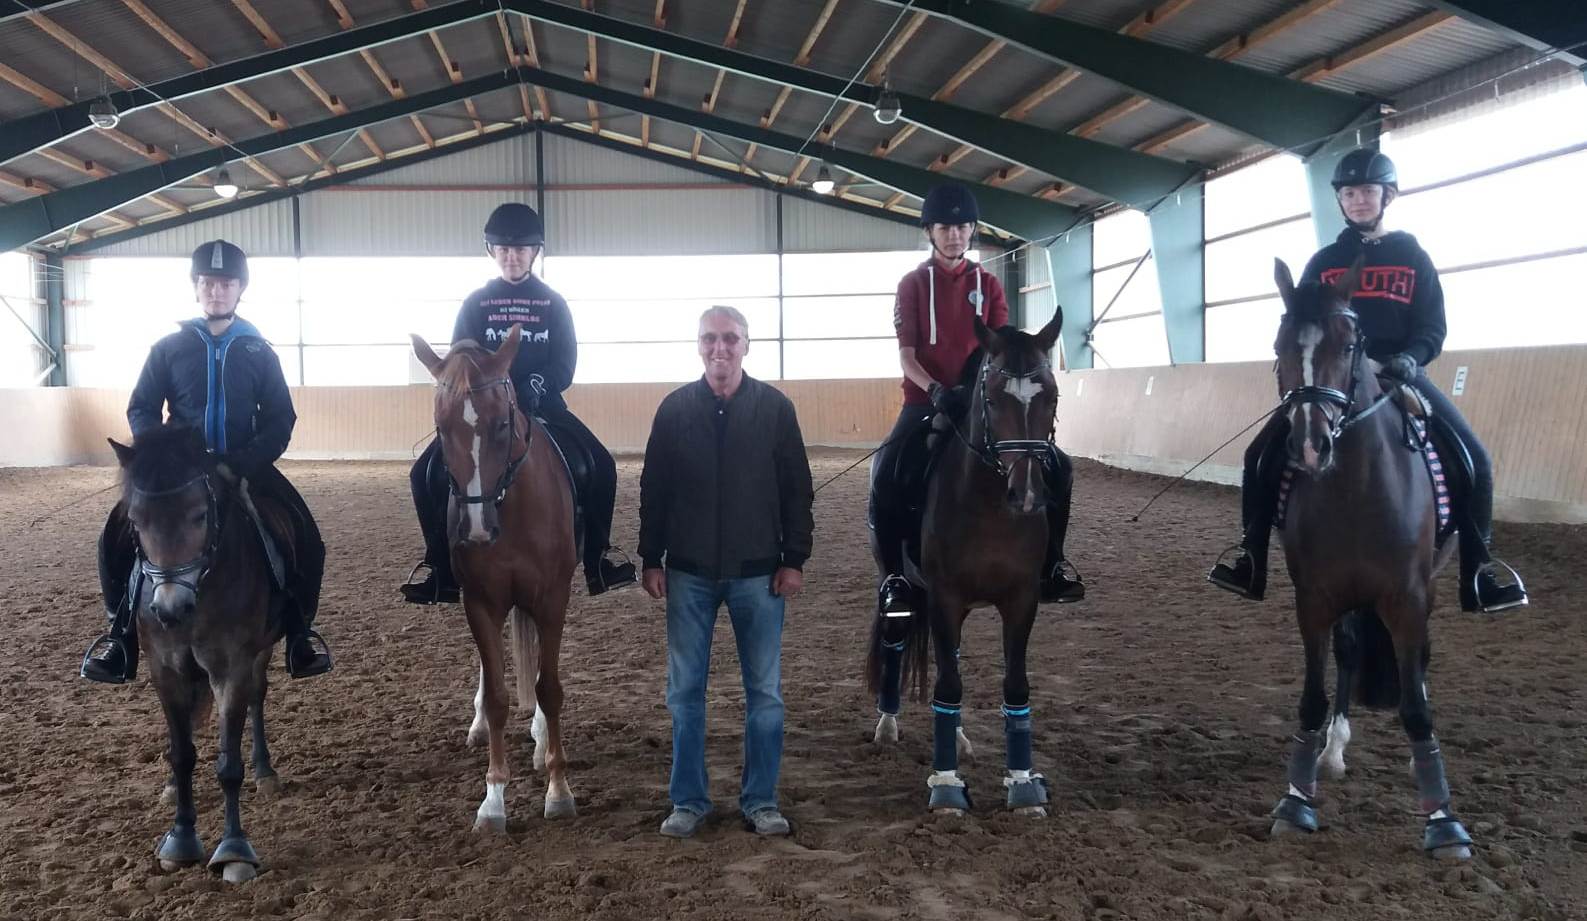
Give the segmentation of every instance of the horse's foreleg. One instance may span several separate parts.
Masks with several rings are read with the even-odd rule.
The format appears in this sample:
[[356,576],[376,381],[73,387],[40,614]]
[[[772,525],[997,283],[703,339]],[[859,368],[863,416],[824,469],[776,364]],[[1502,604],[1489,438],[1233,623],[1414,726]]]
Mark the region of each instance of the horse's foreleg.
[[484,713],[484,699],[487,680],[483,664],[481,663],[476,692],[473,699],[474,716],[467,732],[466,741],[469,747],[475,747],[488,741],[488,728]]
[[1349,709],[1356,679],[1362,664],[1359,632],[1361,621],[1370,613],[1359,611],[1351,611],[1342,617],[1333,627],[1334,656],[1337,676],[1332,715],[1325,735],[1326,743],[1321,759],[1323,771],[1332,779],[1342,779],[1346,773],[1345,751],[1352,738]]
[[264,708],[267,691],[267,670],[268,659],[261,658],[255,674],[256,691],[249,707],[249,722],[251,730],[251,754],[256,795],[266,798],[274,797],[282,791],[282,784],[272,765],[267,739]]
[[1033,770],[1033,735],[1026,653],[1037,609],[1036,599],[1033,594],[1029,599],[1000,609],[1002,619],[1005,660],[1004,706],[1008,777],[1004,781],[1007,792],[1007,807],[1022,815],[1045,816],[1048,799],[1045,779]]
[[960,723],[960,707],[962,699],[962,685],[958,664],[958,651],[967,608],[956,599],[944,598],[941,593],[933,591],[928,595],[928,607],[937,666],[937,676],[933,693],[933,769],[927,783],[930,791],[929,809],[958,815],[971,808],[967,788],[958,774]]
[[[259,696],[251,675],[235,677],[217,690],[216,701],[218,715],[219,745],[216,774],[223,792],[225,816],[223,838],[211,857],[209,865],[212,871],[223,874],[227,882],[240,882],[252,879],[260,862],[243,828],[240,813],[240,795],[245,773],[242,755],[242,735],[248,712]],[[270,655],[268,648],[260,657]]]
[[1417,785],[1419,809],[1426,817],[1423,835],[1423,848],[1431,857],[1464,860],[1471,858],[1471,838],[1452,810],[1450,791],[1445,774],[1443,758],[1436,737],[1426,689],[1426,663],[1429,653],[1426,626],[1431,604],[1411,604],[1384,617],[1393,636],[1400,679],[1400,717],[1412,749],[1412,773]]
[[[544,738],[536,737],[537,755],[543,743],[548,778],[543,816],[549,819],[573,817],[576,813],[576,803],[569,784],[567,759],[562,740],[561,723],[564,695],[559,669],[559,652],[563,629],[561,616],[553,613],[537,623],[540,635],[539,654],[539,675],[536,685],[536,720],[544,719]],[[565,599],[560,609],[554,604],[550,606],[550,611],[565,611]]]
[[[193,741],[194,701],[195,696],[191,680],[178,672],[155,665],[151,669],[151,678],[158,692],[167,724],[169,741],[167,756],[172,774],[169,788],[175,809],[173,825],[161,841],[156,854],[162,868],[168,871],[200,863],[205,857],[205,849],[196,832],[196,809],[193,798],[193,774],[196,763],[196,749]],[[168,798],[162,794],[162,803]]]
[[1314,832],[1319,826],[1313,802],[1316,795],[1318,767],[1324,741],[1323,726],[1327,715],[1328,700],[1325,688],[1326,660],[1333,617],[1325,602],[1298,600],[1297,613],[1305,652],[1305,679],[1299,710],[1299,729],[1293,737],[1289,759],[1287,792],[1272,811],[1274,822],[1271,830],[1274,835],[1295,831]]
[[506,828],[505,790],[510,776],[507,758],[506,733],[509,709],[504,673],[503,626],[502,619],[485,610],[480,602],[471,603],[466,593],[464,600],[470,627],[479,650],[482,673],[482,704],[488,733],[489,751],[485,798],[478,808],[474,825],[476,831],[504,832]]

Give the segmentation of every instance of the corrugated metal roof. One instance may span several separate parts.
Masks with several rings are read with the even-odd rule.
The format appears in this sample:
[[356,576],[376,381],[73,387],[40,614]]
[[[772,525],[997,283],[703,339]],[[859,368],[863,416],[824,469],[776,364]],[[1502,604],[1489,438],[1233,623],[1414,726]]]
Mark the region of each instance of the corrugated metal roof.
[[918,229],[888,220],[840,211],[799,198],[785,197],[783,201],[784,247],[786,252],[890,251],[923,248],[922,235]]
[[287,200],[280,200],[116,243],[96,251],[94,255],[115,256],[186,256],[207,240],[225,239],[235,243],[252,256],[290,256],[294,253],[291,203]]

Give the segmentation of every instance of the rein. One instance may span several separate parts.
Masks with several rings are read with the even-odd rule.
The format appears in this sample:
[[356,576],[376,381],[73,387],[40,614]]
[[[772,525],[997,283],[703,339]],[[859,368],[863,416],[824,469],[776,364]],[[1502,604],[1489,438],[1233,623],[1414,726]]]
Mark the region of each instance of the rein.
[[[1343,317],[1349,320],[1354,331],[1350,386],[1349,394],[1334,388],[1318,386],[1302,386],[1283,394],[1278,410],[1313,404],[1336,407],[1340,411],[1338,417],[1330,419],[1330,438],[1337,440],[1348,430],[1375,414],[1392,400],[1395,390],[1409,388],[1405,383],[1384,390],[1363,407],[1357,409],[1354,392],[1361,382],[1361,368],[1364,351],[1364,337],[1360,330],[1358,313],[1347,307],[1328,312],[1321,318]],[[1407,413],[1405,445],[1413,449],[1420,449]]]

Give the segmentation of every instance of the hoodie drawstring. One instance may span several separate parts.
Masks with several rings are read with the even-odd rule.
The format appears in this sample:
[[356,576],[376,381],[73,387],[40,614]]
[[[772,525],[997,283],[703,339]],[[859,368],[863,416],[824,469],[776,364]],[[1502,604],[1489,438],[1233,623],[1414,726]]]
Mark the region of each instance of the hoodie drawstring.
[[933,345],[937,344],[937,322],[935,308],[935,292],[934,267],[928,264],[928,278],[930,329],[929,343]]

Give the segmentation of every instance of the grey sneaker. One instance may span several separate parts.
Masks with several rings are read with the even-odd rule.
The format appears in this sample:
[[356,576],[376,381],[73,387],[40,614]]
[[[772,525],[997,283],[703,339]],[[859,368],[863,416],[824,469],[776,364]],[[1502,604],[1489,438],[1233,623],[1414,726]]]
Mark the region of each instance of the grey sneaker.
[[754,811],[745,817],[745,824],[747,829],[764,836],[785,836],[790,834],[790,825],[786,819],[776,807],[766,807]]
[[704,822],[706,816],[702,814],[676,807],[661,825],[659,831],[661,835],[673,838],[688,838],[694,835]]

